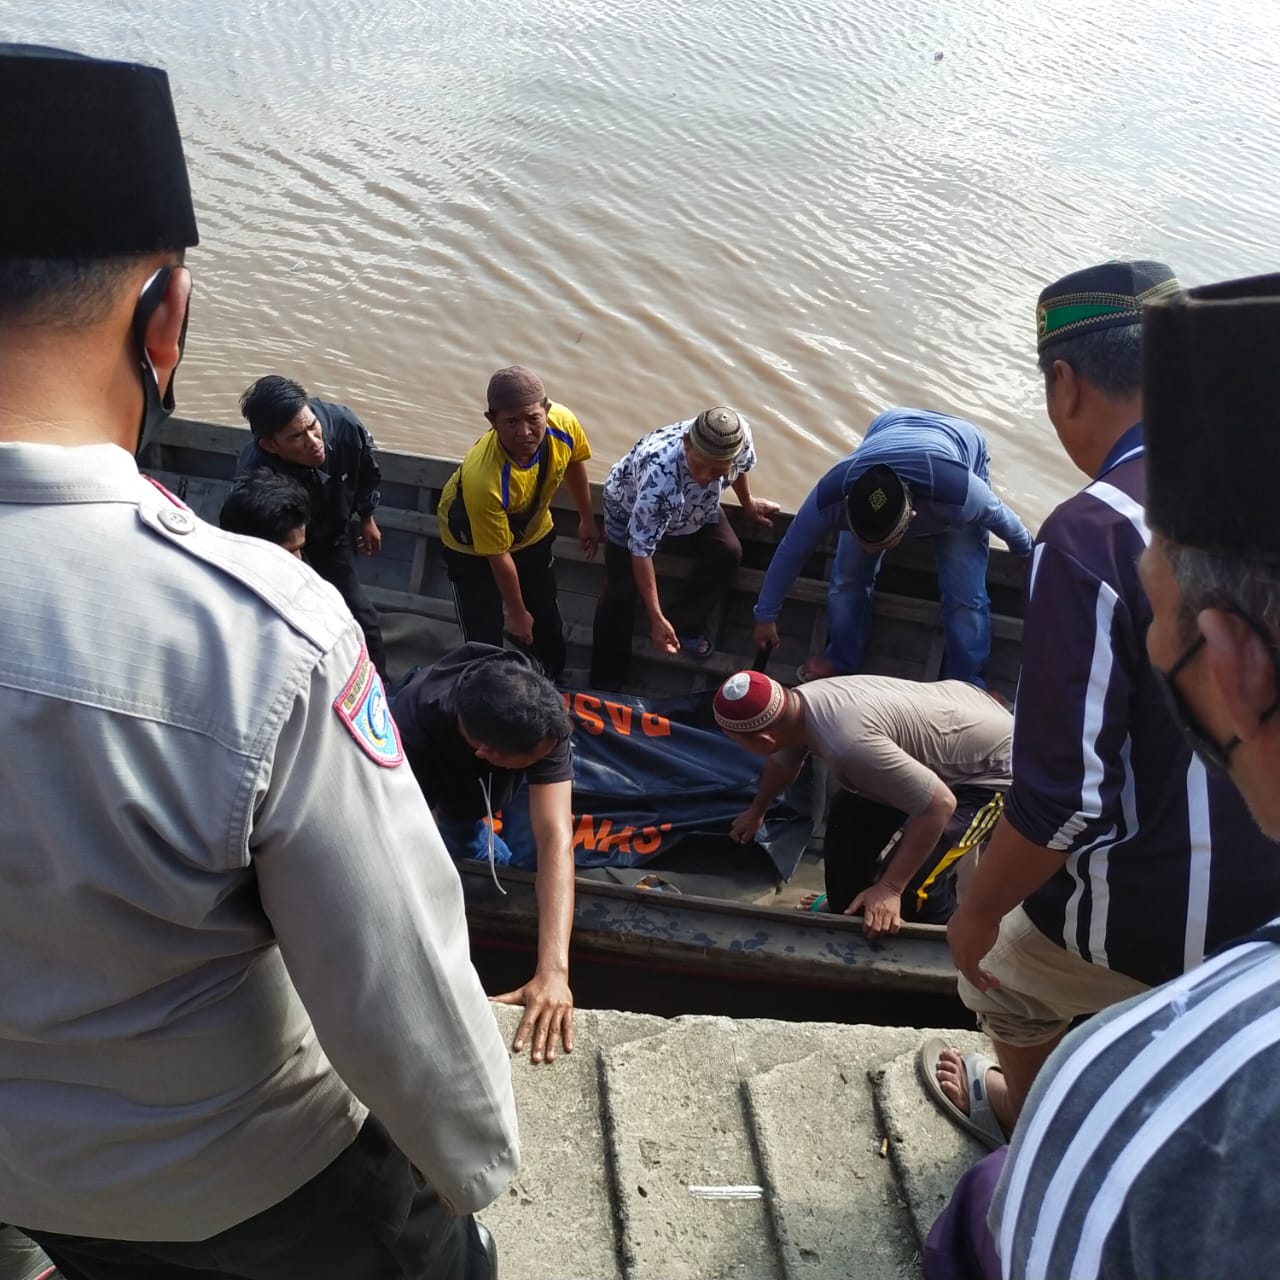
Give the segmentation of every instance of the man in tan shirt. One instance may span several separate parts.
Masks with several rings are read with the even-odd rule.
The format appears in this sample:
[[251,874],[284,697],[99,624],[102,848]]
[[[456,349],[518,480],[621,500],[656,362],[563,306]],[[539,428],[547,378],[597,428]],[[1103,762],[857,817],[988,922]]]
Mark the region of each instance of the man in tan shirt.
[[[833,912],[862,913],[869,936],[898,932],[904,919],[942,923],[955,907],[953,851],[975,849],[999,812],[999,796],[1009,786],[1012,716],[985,692],[961,680],[926,683],[869,675],[833,677],[788,690],[761,672],[739,672],[724,682],[712,703],[716,720],[731,739],[754,753],[768,756],[755,800],[733,823],[731,838],[745,843],[755,837],[773,800],[795,781],[808,753],[824,758],[844,790],[831,801],[825,841],[826,909]],[[902,836],[883,866],[880,857],[899,830]]]

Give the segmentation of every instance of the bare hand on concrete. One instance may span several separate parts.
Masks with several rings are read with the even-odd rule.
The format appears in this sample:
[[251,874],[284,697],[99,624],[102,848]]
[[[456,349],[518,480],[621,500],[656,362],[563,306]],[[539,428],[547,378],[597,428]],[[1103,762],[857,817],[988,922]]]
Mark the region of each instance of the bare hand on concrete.
[[517,990],[493,997],[495,1003],[525,1006],[525,1011],[512,1042],[512,1050],[517,1053],[522,1051],[526,1042],[531,1040],[531,1059],[534,1063],[555,1061],[558,1045],[562,1045],[564,1052],[571,1053],[573,1049],[573,995],[564,976],[537,973],[529,982]]

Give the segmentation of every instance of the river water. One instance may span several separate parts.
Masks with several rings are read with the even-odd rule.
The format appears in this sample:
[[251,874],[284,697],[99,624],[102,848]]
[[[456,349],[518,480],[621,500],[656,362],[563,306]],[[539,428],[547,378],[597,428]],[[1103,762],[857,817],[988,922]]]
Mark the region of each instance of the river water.
[[577,411],[594,445],[596,477],[643,432],[719,401],[735,405],[754,423],[761,460],[754,490],[794,508],[820,473],[856,443],[876,411],[899,402],[971,416],[989,433],[996,487],[1033,526],[1080,482],[1049,428],[1034,367],[1034,299],[1048,279],[1110,256],[1162,257],[1189,283],[1276,268],[1280,180],[1280,3],[1237,0],[933,0],[794,0],[756,5],[700,0],[0,0],[2,35],[160,63],[170,70],[191,164],[203,242],[190,256],[198,290],[178,401],[184,414],[235,423],[237,394],[259,373],[278,370],[358,409],[383,445],[458,457],[482,430],[483,387],[492,369],[519,360],[541,371],[551,395]]

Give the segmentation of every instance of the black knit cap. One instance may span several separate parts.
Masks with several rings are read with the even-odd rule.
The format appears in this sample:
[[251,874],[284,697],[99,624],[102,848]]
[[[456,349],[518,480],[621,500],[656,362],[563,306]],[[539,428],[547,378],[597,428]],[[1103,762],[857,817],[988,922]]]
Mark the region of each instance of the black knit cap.
[[192,246],[199,242],[185,161],[167,76],[163,70],[138,64],[100,60],[57,49],[0,43],[0,171],[6,178],[6,196],[0,200],[0,257],[57,259],[110,257]]
[[1045,288],[1039,296],[1037,306],[1037,346],[1041,351],[1057,342],[1083,333],[1141,323],[1143,304],[1176,294],[1180,288],[1171,268],[1163,262],[1145,261],[1112,261],[1071,273]]
[[1271,361],[1280,350],[1280,274],[1210,284],[1148,306],[1143,314],[1144,420],[1147,519],[1151,527],[1174,542],[1194,548],[1246,558],[1280,561],[1280,516],[1277,512],[1277,493],[1280,488],[1280,405]]
[[849,528],[859,541],[872,545],[888,541],[907,526],[911,509],[909,488],[891,468],[882,464],[875,464],[856,479],[846,495],[846,517]]

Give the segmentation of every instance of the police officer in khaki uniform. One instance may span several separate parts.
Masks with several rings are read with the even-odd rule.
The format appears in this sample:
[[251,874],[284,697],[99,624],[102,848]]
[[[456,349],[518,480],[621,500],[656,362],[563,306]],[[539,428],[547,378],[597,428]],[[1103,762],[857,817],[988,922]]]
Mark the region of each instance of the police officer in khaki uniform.
[[287,1280],[489,1276],[493,1259],[471,1215],[503,1191],[519,1161],[508,1057],[469,957],[459,883],[403,753],[359,629],[333,589],[307,567],[258,541],[215,530],[138,473],[133,450],[171,400],[191,285],[182,252],[198,238],[167,78],[158,69],[0,45],[0,172],[27,176],[0,205],[0,731],[6,746],[0,802],[0,1207],[70,1275],[87,1280],[198,1275]]

